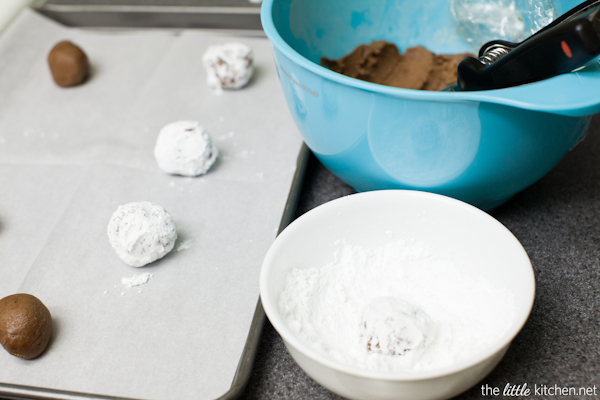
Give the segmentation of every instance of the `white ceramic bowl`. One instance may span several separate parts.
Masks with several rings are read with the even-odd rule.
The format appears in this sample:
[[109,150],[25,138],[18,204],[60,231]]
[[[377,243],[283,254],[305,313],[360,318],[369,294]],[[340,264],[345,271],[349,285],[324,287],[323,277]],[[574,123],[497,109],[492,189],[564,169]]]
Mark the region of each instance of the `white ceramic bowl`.
[[[313,209],[290,224],[276,239],[267,253],[261,270],[260,291],[265,313],[282,338],[290,354],[305,372],[322,385],[337,394],[352,399],[446,399],[465,391],[481,380],[499,363],[511,342],[526,322],[533,304],[535,285],[533,272],[529,258],[518,240],[499,222],[484,212],[463,202],[439,195],[416,191],[384,190],[356,194],[335,200]],[[346,365],[320,354],[300,339],[287,325],[279,312],[278,299],[284,288],[286,276],[291,269],[325,265],[333,260],[337,240],[344,239],[353,244],[372,248],[390,242],[389,231],[400,233],[398,237],[416,240],[430,245],[442,254],[452,253],[454,263],[464,268],[463,273],[484,278],[497,287],[505,288],[513,293],[515,302],[514,319],[505,333],[479,353],[448,367],[423,371],[387,372],[370,371]]]

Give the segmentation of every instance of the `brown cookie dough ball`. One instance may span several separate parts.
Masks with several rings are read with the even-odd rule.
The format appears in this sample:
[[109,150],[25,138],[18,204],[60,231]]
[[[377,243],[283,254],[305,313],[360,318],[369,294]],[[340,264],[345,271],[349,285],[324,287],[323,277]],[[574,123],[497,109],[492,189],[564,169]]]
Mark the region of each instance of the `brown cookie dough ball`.
[[32,359],[38,357],[45,349],[49,342],[52,331],[52,318],[50,312],[42,302],[34,296],[27,294],[16,294],[0,299],[0,344],[11,354],[18,357],[26,359]]
[[83,82],[87,77],[89,73],[89,64],[87,56],[79,47],[68,41],[62,41],[55,45],[48,56],[48,63],[54,80],[60,87],[65,87],[77,85]]

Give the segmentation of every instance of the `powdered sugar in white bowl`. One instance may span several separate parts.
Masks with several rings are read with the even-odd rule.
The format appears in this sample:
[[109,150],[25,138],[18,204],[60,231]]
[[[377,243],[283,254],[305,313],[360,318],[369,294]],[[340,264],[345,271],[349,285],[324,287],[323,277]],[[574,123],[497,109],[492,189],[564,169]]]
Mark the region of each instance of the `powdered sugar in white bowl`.
[[287,227],[274,242],[265,258],[261,275],[261,298],[266,314],[298,364],[314,379],[337,394],[354,399],[429,399],[450,398],[470,388],[495,367],[526,320],[532,307],[535,283],[530,261],[517,239],[501,224],[483,211],[459,201],[435,194],[412,191],[390,190],[361,193],[329,202],[303,215]]

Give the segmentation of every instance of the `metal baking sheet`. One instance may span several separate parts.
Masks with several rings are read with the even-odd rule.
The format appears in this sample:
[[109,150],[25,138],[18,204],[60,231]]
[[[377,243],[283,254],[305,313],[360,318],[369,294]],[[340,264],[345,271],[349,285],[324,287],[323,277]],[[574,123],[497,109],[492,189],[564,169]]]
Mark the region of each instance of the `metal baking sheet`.
[[111,0],[45,0],[36,4],[40,12],[66,25],[72,26],[117,27],[154,27],[171,28],[175,27],[188,28],[221,29],[252,30],[262,31],[260,20],[260,0]]
[[[35,361],[20,360],[0,350],[0,397],[81,398],[201,399],[232,398],[240,392],[248,376],[264,315],[257,305],[259,272],[264,254],[280,228],[291,218],[307,153],[285,105],[272,58],[270,43],[266,39],[217,35],[199,31],[95,31],[66,28],[30,10],[25,10],[0,37],[0,174],[0,257],[3,261],[0,283],[0,297],[24,291],[38,296],[53,313],[55,333],[47,351]],[[163,205],[176,220],[179,237],[172,254],[144,268],[131,268],[120,261],[108,243],[105,226],[118,205],[143,199]],[[167,175],[157,168],[152,152],[157,133],[166,123],[184,119],[198,120],[208,129],[221,153],[217,163],[206,176],[192,178]],[[245,89],[218,95],[207,88],[200,58],[208,44],[233,40],[249,44],[255,52],[256,74]],[[47,53],[55,43],[68,38],[87,52],[92,65],[91,79],[81,86],[64,89],[53,84],[46,62]],[[148,284],[128,289],[120,279],[146,272],[153,274]]]

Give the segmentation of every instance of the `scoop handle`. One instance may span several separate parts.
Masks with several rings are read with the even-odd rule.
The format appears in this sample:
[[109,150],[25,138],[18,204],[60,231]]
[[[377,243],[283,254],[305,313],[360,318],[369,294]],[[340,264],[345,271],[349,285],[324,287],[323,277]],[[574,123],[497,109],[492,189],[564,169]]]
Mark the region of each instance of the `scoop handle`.
[[583,66],[600,54],[600,37],[595,28],[593,23],[586,18],[580,18],[554,26],[530,38],[490,65],[485,64],[475,58],[467,57],[458,65],[458,86],[464,91],[498,89],[529,83],[572,71]]

